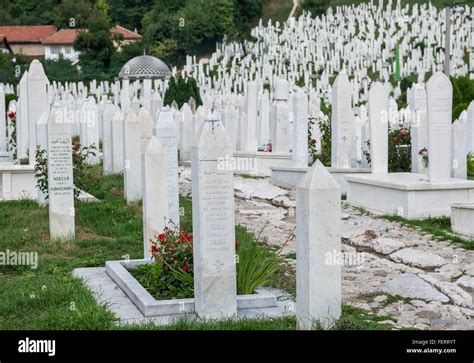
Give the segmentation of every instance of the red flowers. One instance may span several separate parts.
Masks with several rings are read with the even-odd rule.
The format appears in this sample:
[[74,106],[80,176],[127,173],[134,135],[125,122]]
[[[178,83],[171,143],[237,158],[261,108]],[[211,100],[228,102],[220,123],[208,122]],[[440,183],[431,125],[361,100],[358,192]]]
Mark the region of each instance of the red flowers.
[[16,112],[10,111],[7,115],[9,119],[15,119],[16,117]]
[[396,143],[398,141],[398,137],[396,136],[395,135],[392,139],[394,143],[395,142]]
[[408,130],[403,130],[399,133],[403,136],[409,135],[408,134]]
[[165,228],[163,232],[155,235],[155,239],[152,240],[152,258],[161,262],[163,266],[168,266],[165,268],[171,268],[179,270],[183,269],[191,273],[193,270],[193,236],[191,232],[181,231],[178,227],[173,225],[174,226]]
[[311,141],[311,144],[314,145],[317,143],[317,140],[313,138]]

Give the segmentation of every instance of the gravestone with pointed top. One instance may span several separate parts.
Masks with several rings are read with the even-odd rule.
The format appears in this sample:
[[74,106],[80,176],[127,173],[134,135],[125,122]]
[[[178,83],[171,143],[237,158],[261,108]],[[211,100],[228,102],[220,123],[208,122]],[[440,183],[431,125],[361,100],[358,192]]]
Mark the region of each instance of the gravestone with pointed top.
[[339,73],[333,85],[332,96],[332,109],[331,132],[331,166],[334,168],[342,168],[346,169],[354,166],[355,156],[355,138],[353,133],[354,117],[351,106],[352,93],[349,79],[345,73]]
[[132,108],[130,108],[125,119],[124,126],[124,143],[123,141],[124,149],[124,196],[128,203],[140,200],[142,197],[142,183],[141,150],[139,124],[138,119]]
[[463,179],[467,179],[467,149],[466,140],[467,142],[466,127],[460,120],[456,120],[452,125],[452,142],[451,146],[452,148],[451,177],[456,178]]
[[374,82],[369,92],[368,111],[369,115],[370,135],[371,170],[373,174],[381,174],[388,173],[388,126],[387,103],[387,97],[385,88],[383,84],[379,82]]
[[341,223],[341,193],[340,188],[335,180],[318,159],[296,187],[296,234],[297,256],[296,313],[298,330],[309,330],[314,328],[314,322],[319,321],[325,329],[341,315],[341,264],[333,258],[340,255],[341,247],[340,227]]
[[103,135],[102,139],[103,159],[103,166],[104,174],[108,175],[113,173],[113,168],[112,145],[112,124],[116,111],[115,107],[111,101],[107,100],[104,108],[102,120],[103,120]]
[[232,146],[227,136],[223,126],[216,114],[211,114],[205,121],[192,152],[192,186],[194,269],[194,286],[195,310],[198,316],[206,319],[235,317],[237,313],[236,294],[235,228],[233,176],[233,171],[225,168],[219,168],[219,159],[232,154]]
[[299,89],[294,99],[293,106],[294,121],[293,144],[293,155],[292,155],[294,167],[308,167],[308,100],[306,94],[300,89]]
[[178,150],[177,133],[178,133],[172,110],[167,105],[158,113],[155,127],[153,133],[161,147],[165,150],[167,163],[167,181],[168,217],[177,227],[180,223],[179,204],[179,188],[178,165]]
[[450,178],[451,170],[451,133],[452,105],[453,89],[449,78],[441,72],[436,72],[429,80],[426,85],[428,124],[428,158],[429,162],[428,169],[428,173],[430,181],[445,180]]
[[52,108],[50,113],[47,127],[48,145],[48,194],[49,216],[49,226],[50,236],[52,240],[67,240],[74,239],[75,235],[74,183],[73,178],[72,145],[71,125],[64,119],[60,103],[55,103]]
[[28,157],[29,132],[28,115],[28,75],[27,71],[25,71],[19,83],[19,97],[18,101],[17,122],[17,140],[18,158],[21,159]]
[[288,91],[289,87],[289,82],[283,79],[278,79],[275,83],[274,103],[272,109],[272,152],[288,153],[290,149],[291,139],[290,140],[291,130],[291,125],[289,119]]
[[30,64],[28,72],[28,97],[27,95],[28,102],[29,144],[28,142],[29,154],[29,164],[34,166],[36,161],[35,156],[36,145],[34,145],[36,138],[36,124],[42,113],[50,107],[48,96],[49,81],[45,73],[42,65],[39,61],[35,59]]
[[142,155],[143,194],[143,216],[144,250],[144,258],[147,259],[151,257],[151,249],[152,245],[151,240],[156,240],[158,234],[163,233],[168,221],[169,216],[168,187],[168,171],[167,152],[160,144],[157,138],[153,136],[150,141],[146,150]]
[[112,146],[111,154],[112,152],[112,173],[116,174],[120,173],[124,171],[124,138],[123,134],[124,126],[124,115],[117,106],[111,124]]

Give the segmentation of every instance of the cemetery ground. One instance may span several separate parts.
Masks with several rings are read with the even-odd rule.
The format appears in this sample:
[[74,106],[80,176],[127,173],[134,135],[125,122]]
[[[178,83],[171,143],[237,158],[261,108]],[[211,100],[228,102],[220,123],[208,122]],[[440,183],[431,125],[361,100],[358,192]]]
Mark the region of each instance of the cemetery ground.
[[[79,267],[103,267],[106,261],[112,260],[142,258],[143,251],[141,203],[127,205],[123,198],[123,177],[119,175],[103,176],[102,166],[88,166],[86,191],[98,198],[100,203],[76,202],[76,239],[68,242],[54,242],[49,239],[48,224],[48,209],[28,200],[4,202],[0,204],[0,214],[5,217],[0,223],[0,250],[38,251],[38,269],[32,269],[28,266],[2,266],[0,270],[0,329],[42,329],[77,330],[128,329],[173,329],[195,330],[208,329],[258,330],[296,330],[296,319],[291,317],[212,322],[198,322],[181,319],[171,325],[159,327],[151,324],[116,326],[117,318],[109,311],[107,306],[98,304],[90,292],[79,279],[72,277],[72,271]],[[356,307],[344,305],[342,316],[334,325],[333,329],[356,329],[360,330],[377,329],[389,329],[392,327],[378,322],[391,321],[391,317],[370,315]],[[271,285],[295,295],[295,272],[282,260],[282,267],[274,277]],[[191,230],[191,199],[181,196],[180,203],[186,212],[182,220],[183,229]],[[253,235],[238,225],[236,232],[237,240],[254,239]],[[274,252],[276,248],[267,247]]]
[[[16,201],[1,203],[0,208],[1,214],[7,217],[0,224],[0,249],[37,251],[39,255],[38,270],[22,266],[1,268],[0,315],[1,329],[58,329],[62,330],[133,329],[210,330],[218,329],[241,330],[293,330],[297,327],[294,317],[212,322],[198,322],[183,318],[168,326],[156,326],[152,324],[118,325],[118,317],[111,313],[108,306],[98,304],[91,293],[80,280],[72,277],[72,271],[79,267],[103,267],[106,261],[143,257],[141,203],[126,204],[123,199],[123,179],[121,175],[103,176],[100,166],[88,166],[86,191],[99,199],[100,203],[76,202],[76,239],[69,242],[53,242],[49,240],[47,210],[30,201]],[[386,293],[376,293],[373,288],[387,277],[407,276],[414,280],[405,283],[413,283],[426,292],[427,287],[413,275],[418,272],[436,273],[433,266],[415,267],[421,260],[404,260],[404,255],[396,262],[386,259],[393,246],[390,241],[376,252],[368,244],[375,236],[392,233],[404,247],[416,240],[429,244],[427,253],[456,250],[462,262],[469,261],[463,254],[472,248],[472,241],[457,240],[450,233],[447,220],[405,221],[408,225],[404,228],[396,217],[370,215],[366,211],[350,207],[343,202],[343,221],[363,225],[365,233],[343,227],[343,251],[367,251],[366,263],[370,266],[368,270],[350,266],[343,266],[343,316],[331,327],[336,330],[407,329],[447,329],[451,327],[472,329],[470,316],[474,313],[471,309],[462,306],[462,298],[457,291],[449,291],[455,302],[437,301],[440,297],[438,290],[432,287],[428,293],[436,295],[433,300]],[[271,252],[280,251],[281,265],[269,286],[283,290],[295,297],[295,271],[294,218],[290,211],[294,204],[292,192],[275,187],[265,179],[236,176],[236,223],[241,224],[236,229],[236,239],[242,241],[255,238],[242,225],[267,239]],[[184,230],[191,230],[190,169],[180,168],[181,205],[186,211],[181,223]],[[457,270],[450,264],[439,273],[456,278],[465,273],[467,283],[474,267],[460,263]],[[434,239],[448,239],[453,242],[438,241]],[[397,230],[387,228],[392,224]],[[262,196],[262,188],[268,193]],[[399,241],[408,236],[408,241]]]

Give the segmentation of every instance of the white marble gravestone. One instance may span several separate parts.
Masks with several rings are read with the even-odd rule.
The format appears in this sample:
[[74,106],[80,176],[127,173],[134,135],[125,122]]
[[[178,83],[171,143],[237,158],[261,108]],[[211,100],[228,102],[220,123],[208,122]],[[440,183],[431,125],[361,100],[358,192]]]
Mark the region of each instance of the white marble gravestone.
[[272,110],[272,152],[288,153],[290,149],[291,139],[291,125],[289,120],[288,91],[289,86],[288,81],[279,78],[276,82],[275,87],[274,102]]
[[428,156],[429,162],[428,169],[428,173],[430,181],[445,180],[450,178],[451,170],[451,129],[453,89],[450,80],[441,72],[436,72],[429,80],[426,85],[428,122]]
[[451,173],[451,177],[456,178],[463,179],[467,179],[467,162],[466,127],[460,120],[456,120],[452,125],[452,144],[451,142],[452,152]]
[[73,177],[72,146],[71,126],[63,117],[60,104],[56,103],[51,110],[47,128],[48,138],[48,183],[49,217],[49,224],[50,236],[52,240],[65,240],[74,239],[75,235],[74,185]]
[[117,174],[123,172],[124,168],[124,139],[123,135],[124,125],[124,115],[117,106],[115,113],[111,123],[112,147],[112,173]]
[[42,64],[35,58],[30,65],[28,72],[28,105],[29,141],[28,145],[29,151],[29,165],[35,165],[35,147],[34,143],[36,139],[36,123],[43,112],[47,111],[50,107],[48,96],[49,81],[45,73]]
[[154,136],[156,136],[159,144],[166,151],[167,169],[167,184],[168,212],[168,218],[178,227],[180,222],[179,203],[179,188],[178,165],[178,148],[177,133],[178,133],[172,110],[167,106],[158,112],[155,127],[153,131]]
[[340,254],[341,248],[340,226],[341,222],[341,193],[340,188],[334,179],[318,159],[296,187],[296,229],[297,261],[296,312],[298,329],[305,330],[312,329],[316,319],[326,328],[341,315],[341,264],[333,259]]
[[256,81],[252,81],[247,84],[246,105],[246,117],[242,126],[241,127],[241,150],[243,151],[256,152],[258,148],[257,135],[257,115],[258,87]]
[[18,101],[17,124],[17,140],[18,158],[21,159],[28,157],[29,130],[28,115],[28,73],[29,72],[25,71],[19,83],[19,97]]
[[411,89],[410,96],[408,100],[409,108],[412,114],[411,127],[411,148],[412,172],[417,173],[426,173],[426,168],[423,162],[422,158],[419,154],[420,150],[428,147],[427,124],[426,93],[424,87],[416,83]]
[[156,240],[158,234],[163,232],[167,224],[169,216],[168,189],[168,171],[167,152],[160,144],[158,139],[153,136],[150,141],[146,151],[142,155],[143,194],[143,216],[144,250],[144,259],[150,258],[151,254],[151,239]]
[[218,159],[232,154],[232,146],[227,136],[223,126],[216,114],[211,114],[205,121],[192,152],[192,186],[194,269],[194,281],[195,311],[199,317],[209,319],[235,317],[237,312],[236,293],[235,229],[233,175],[233,170],[218,170]]
[[381,174],[388,173],[388,125],[387,102],[387,96],[383,84],[379,82],[375,82],[370,89],[369,94],[368,108],[370,128],[370,144],[371,166],[371,170],[373,174]]
[[293,144],[292,154],[294,167],[308,167],[308,100],[306,94],[300,89],[299,89],[294,99],[293,106],[294,121]]
[[354,117],[351,106],[352,91],[348,76],[344,73],[339,73],[333,85],[332,96],[332,109],[331,132],[331,168],[346,169],[355,166],[355,136],[353,131],[354,121]]
[[124,124],[124,136],[123,134],[124,142],[123,141],[124,149],[124,195],[127,202],[139,201],[142,197],[142,178],[141,155],[140,132],[138,119],[132,108],[129,108]]
[[103,120],[103,133],[102,138],[103,160],[103,166],[104,174],[112,174],[113,170],[112,144],[112,124],[116,111],[115,107],[111,101],[107,100],[105,104],[102,120]]

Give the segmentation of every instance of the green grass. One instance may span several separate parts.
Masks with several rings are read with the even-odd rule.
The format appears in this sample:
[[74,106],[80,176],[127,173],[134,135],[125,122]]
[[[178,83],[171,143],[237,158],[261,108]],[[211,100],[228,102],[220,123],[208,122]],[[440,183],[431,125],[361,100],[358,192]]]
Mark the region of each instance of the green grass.
[[[120,327],[120,329],[160,330],[266,330],[288,330],[292,331],[296,329],[296,317],[269,318],[249,319],[242,319],[236,320],[230,319],[219,321],[198,321],[192,318],[186,317],[178,319],[175,323],[165,326],[156,326],[152,324],[142,324]],[[369,315],[362,310],[343,304],[341,317],[338,320],[334,321],[330,330],[390,330],[392,326],[378,323],[381,321],[394,319],[386,316],[377,316]],[[318,322],[315,320],[315,330],[321,330],[320,325],[318,328]]]
[[[199,330],[203,329],[278,330],[295,330],[295,318],[288,318],[210,322],[197,322],[184,319],[168,327],[153,327],[146,325],[116,327],[116,318],[104,305],[99,306],[83,283],[71,275],[73,269],[80,267],[103,267],[106,261],[126,258],[141,258],[143,253],[141,203],[127,205],[123,199],[123,179],[121,175],[103,176],[99,165],[88,170],[88,187],[86,191],[102,200],[98,203],[76,202],[76,239],[68,242],[53,242],[49,240],[48,223],[48,210],[31,201],[13,201],[0,203],[0,251],[27,251],[38,252],[39,257],[38,268],[34,269],[24,266],[0,266],[0,330],[24,329],[29,330],[49,329],[66,330],[139,329],[180,329]],[[362,311],[343,305],[343,315],[334,325],[339,329],[387,329],[376,322],[383,319],[367,315]],[[292,269],[282,268],[271,281],[270,285],[295,294],[295,275]],[[179,201],[185,212],[181,222],[184,230],[192,231],[191,200],[183,197]],[[247,242],[254,237],[241,226],[236,226],[236,234],[239,244]]]
[[455,235],[451,229],[451,222],[449,217],[430,218],[422,220],[408,220],[401,217],[392,215],[393,216],[384,216],[387,220],[398,222],[404,225],[420,228],[423,231],[439,238],[443,240],[451,241],[455,243],[459,244],[464,248],[468,250],[474,250],[474,240],[467,240]]

